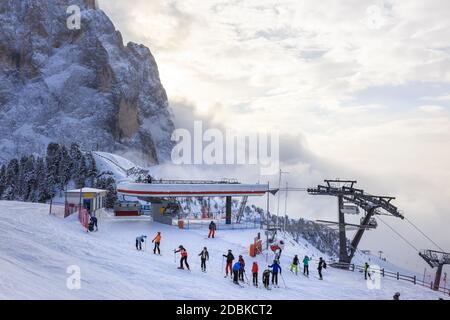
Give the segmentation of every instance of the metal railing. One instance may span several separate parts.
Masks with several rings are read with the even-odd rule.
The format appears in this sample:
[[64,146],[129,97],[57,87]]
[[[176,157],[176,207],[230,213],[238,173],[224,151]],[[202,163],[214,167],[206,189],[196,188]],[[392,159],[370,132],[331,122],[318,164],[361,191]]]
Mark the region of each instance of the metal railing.
[[[370,273],[375,274],[379,274],[383,277],[393,278],[393,279],[406,281],[414,284],[421,285],[428,288],[433,289],[433,280],[429,283],[425,281],[418,279],[416,275],[410,275],[402,274],[399,272],[395,272],[387,270],[384,267],[380,269],[370,269]],[[365,269],[364,266],[356,265],[351,263],[337,262],[331,261],[333,262],[329,262],[330,267],[348,270],[354,272],[355,270],[359,272],[364,272]],[[435,290],[450,296],[450,288],[440,286],[438,290]]]
[[232,222],[231,224],[225,224],[225,220],[219,219],[221,220],[209,219],[198,219],[184,218],[179,220],[175,219],[173,221],[173,225],[178,225],[178,221],[183,221],[183,229],[207,229],[211,221],[214,221],[216,225],[216,230],[252,229],[259,229],[261,224],[259,220],[255,219],[250,221],[241,221],[240,223],[236,223]]
[[[153,184],[241,184],[235,179],[223,179],[215,181],[216,180],[186,180],[176,179],[172,180],[158,179],[152,179],[151,182]],[[143,181],[141,182],[145,183],[147,182]]]

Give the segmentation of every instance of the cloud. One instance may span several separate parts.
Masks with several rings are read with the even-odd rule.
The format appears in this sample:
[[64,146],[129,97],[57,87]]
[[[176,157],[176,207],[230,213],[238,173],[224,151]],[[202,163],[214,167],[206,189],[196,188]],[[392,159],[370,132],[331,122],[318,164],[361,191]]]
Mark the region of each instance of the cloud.
[[[448,17],[450,3],[446,0],[385,1],[359,0],[333,1],[298,0],[196,1],[149,1],[101,0],[100,5],[109,15],[127,39],[147,44],[154,53],[175,114],[176,125],[189,128],[195,119],[201,119],[206,125],[223,130],[227,127],[245,130],[280,130],[282,167],[289,172],[289,185],[304,186],[315,185],[325,178],[336,177],[358,179],[362,187],[375,193],[396,195],[399,207],[403,208],[429,232],[433,231],[438,240],[450,247],[445,227],[450,222],[445,210],[450,193],[444,182],[450,179],[450,120],[448,90],[450,83],[450,21]],[[293,216],[322,217],[335,218],[335,200],[298,195],[290,197],[289,204]],[[366,237],[362,245],[375,248],[385,240],[387,230],[382,228]],[[393,245],[385,251],[398,256],[404,248],[396,250]],[[403,231],[412,234],[405,224],[394,222]],[[427,245],[415,234],[414,239],[422,245]],[[201,170],[197,172],[214,174],[214,170]],[[230,170],[230,175],[245,173]],[[417,258],[411,253],[407,258],[412,260]],[[276,177],[271,183],[278,184]]]

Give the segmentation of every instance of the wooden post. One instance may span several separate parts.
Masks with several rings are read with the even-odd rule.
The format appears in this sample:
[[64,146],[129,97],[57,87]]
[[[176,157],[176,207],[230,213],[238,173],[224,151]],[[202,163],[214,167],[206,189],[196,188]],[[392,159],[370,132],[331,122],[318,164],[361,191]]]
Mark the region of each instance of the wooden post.
[[397,280],[399,280],[399,272],[397,272]]

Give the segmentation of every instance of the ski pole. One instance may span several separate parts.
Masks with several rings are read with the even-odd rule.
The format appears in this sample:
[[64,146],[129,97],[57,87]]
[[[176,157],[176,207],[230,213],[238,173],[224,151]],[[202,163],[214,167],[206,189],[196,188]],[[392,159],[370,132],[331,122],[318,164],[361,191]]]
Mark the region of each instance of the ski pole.
[[176,263],[176,251],[174,248],[174,263]]
[[248,286],[250,286],[250,284],[247,276],[245,271],[243,271],[243,273],[246,279]]
[[281,271],[280,274],[280,275],[284,284],[285,288],[287,288],[284,278],[282,275]]
[[223,255],[222,257],[222,260],[221,271],[223,271],[224,259]]

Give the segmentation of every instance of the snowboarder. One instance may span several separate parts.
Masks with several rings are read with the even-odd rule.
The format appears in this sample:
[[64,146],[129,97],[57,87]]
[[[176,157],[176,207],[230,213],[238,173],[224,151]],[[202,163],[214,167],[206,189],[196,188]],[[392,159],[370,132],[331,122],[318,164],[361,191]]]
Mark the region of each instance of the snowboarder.
[[154,247],[153,251],[155,255],[157,250],[159,255],[161,254],[160,251],[161,234],[162,233],[158,231],[157,234],[151,242],[155,244]]
[[269,285],[270,275],[271,272],[270,269],[267,269],[263,272],[262,279],[264,287],[264,288],[269,289]]
[[366,263],[365,261],[364,270],[364,276],[366,281],[368,276],[369,278],[370,280],[371,278],[371,276],[369,270],[370,266],[367,261]]
[[310,259],[306,254],[303,260],[303,267],[304,265],[303,273],[304,275],[309,276],[309,263]]
[[136,238],[136,249],[138,250],[142,250],[142,243],[144,243],[147,237],[148,236],[142,235],[137,237]]
[[232,269],[233,273],[233,283],[238,284],[240,283],[238,281],[239,277],[239,272],[241,268],[241,266],[239,262],[239,261],[234,264]]
[[400,300],[400,294],[401,293],[397,292],[393,295],[393,300]]
[[210,238],[212,236],[213,239],[215,237],[216,225],[214,221],[211,221],[209,225],[209,231],[208,238]]
[[226,258],[226,278],[228,275],[228,268],[230,272],[230,277],[232,273],[232,264],[234,260],[234,257],[232,253],[232,250],[230,249],[227,254],[222,256]]
[[291,271],[292,273],[295,268],[295,273],[297,276],[298,272],[298,268],[299,260],[298,255],[295,255],[291,264],[290,272]]
[[190,270],[189,263],[188,265],[187,259],[188,255],[186,250],[181,244],[178,248],[178,250],[174,250],[175,253],[180,252],[181,259],[180,260],[180,267],[177,269],[184,269],[183,265],[183,261],[184,262],[188,270]]
[[258,265],[256,261],[254,263],[253,261],[252,269],[253,285],[257,287],[258,287]]
[[90,222],[92,225],[92,227],[95,227],[95,231],[98,231],[98,221],[96,217],[91,215],[90,218]]
[[269,265],[268,268],[272,268],[272,281],[271,281],[274,285],[278,286],[278,273],[282,274],[281,273],[282,271],[280,266],[277,260],[274,260],[272,265]]
[[201,268],[203,272],[206,272],[206,261],[209,260],[209,253],[207,249],[207,247],[204,247],[202,251],[199,254],[199,255],[201,258]]
[[239,281],[245,282],[244,281],[245,264],[245,262],[243,258],[242,255],[239,255],[239,259],[238,260],[240,264],[239,277]]
[[317,270],[318,270],[319,276],[321,281],[322,279],[323,281],[322,273],[322,269],[326,269],[326,262],[321,258],[323,257],[320,257]]

